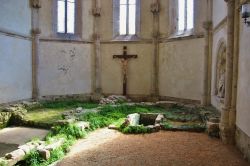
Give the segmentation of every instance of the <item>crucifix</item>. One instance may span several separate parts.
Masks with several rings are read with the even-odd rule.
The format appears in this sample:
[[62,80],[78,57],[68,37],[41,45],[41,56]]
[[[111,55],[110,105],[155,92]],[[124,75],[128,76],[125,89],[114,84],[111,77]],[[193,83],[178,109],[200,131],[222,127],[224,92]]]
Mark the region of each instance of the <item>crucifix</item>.
[[121,55],[113,55],[113,59],[117,59],[115,58],[121,59],[122,65],[123,81],[123,95],[126,96],[127,94],[127,83],[128,67],[128,63],[129,59],[133,58],[137,58],[139,56],[135,55],[128,55],[127,52],[127,46],[124,46],[123,49],[123,54]]

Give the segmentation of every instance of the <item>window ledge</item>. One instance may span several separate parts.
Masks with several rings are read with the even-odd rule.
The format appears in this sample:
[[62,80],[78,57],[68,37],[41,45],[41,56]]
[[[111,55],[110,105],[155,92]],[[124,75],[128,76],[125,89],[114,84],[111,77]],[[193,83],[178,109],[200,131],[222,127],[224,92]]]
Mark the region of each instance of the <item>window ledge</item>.
[[172,39],[177,38],[183,38],[191,36],[195,36],[194,32],[192,31],[194,30],[190,30],[186,31],[179,31],[170,36],[169,39],[171,39],[174,38]]
[[112,41],[138,41],[141,39],[136,35],[118,35],[120,36],[116,36]]
[[182,33],[176,33],[167,38],[167,40],[171,40],[169,41],[176,40],[180,40],[189,39],[200,38],[204,37],[204,34],[200,33],[202,34],[196,34],[193,32],[186,32]]
[[81,40],[81,38],[79,34],[68,34],[60,33],[56,33],[54,37],[58,39],[69,40],[70,41],[77,40]]

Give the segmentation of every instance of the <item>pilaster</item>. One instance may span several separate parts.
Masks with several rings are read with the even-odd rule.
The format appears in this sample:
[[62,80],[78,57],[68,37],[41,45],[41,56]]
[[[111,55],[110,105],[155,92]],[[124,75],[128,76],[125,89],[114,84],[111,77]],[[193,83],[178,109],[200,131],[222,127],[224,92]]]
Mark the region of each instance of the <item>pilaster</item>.
[[40,46],[40,35],[41,33],[39,21],[39,9],[41,8],[41,4],[40,0],[33,0],[29,1],[31,2],[32,20],[32,31],[31,29],[32,37],[32,99],[36,100],[37,99],[39,94],[38,85],[38,62],[40,51],[39,44]]
[[210,94],[209,89],[209,65],[210,47],[210,42],[212,26],[212,22],[211,21],[207,21],[203,23],[203,27],[205,31],[205,38],[204,55],[203,67],[204,65],[203,73],[204,71],[203,78],[203,82],[202,95],[201,104],[204,106],[208,106],[210,104],[209,100]]
[[152,4],[151,5],[151,11],[153,15],[153,32],[152,36],[153,40],[154,50],[152,59],[153,65],[153,69],[151,79],[152,77],[151,90],[151,97],[155,100],[158,98],[159,94],[159,36],[160,38],[159,31],[159,18],[160,8],[160,4],[159,0],[153,0]]
[[101,1],[99,0],[94,0],[93,5],[92,13],[94,17],[94,31],[93,35],[94,45],[94,65],[93,67],[94,73],[93,88],[94,94],[93,96],[94,100],[99,100],[99,98],[101,98],[102,91],[101,84],[101,51],[100,32],[100,26],[101,8]]
[[234,11],[236,10],[235,5],[235,0],[225,0],[226,3],[227,1],[227,51],[226,72],[226,76],[225,81],[226,79],[225,90],[225,99],[224,108],[222,109],[220,126],[221,134],[222,141],[225,143],[232,144],[234,143],[234,138],[235,132],[234,134],[234,129],[230,124],[230,114],[232,98],[232,94],[233,76],[233,68],[234,62],[233,64],[234,58],[234,15],[235,15]]

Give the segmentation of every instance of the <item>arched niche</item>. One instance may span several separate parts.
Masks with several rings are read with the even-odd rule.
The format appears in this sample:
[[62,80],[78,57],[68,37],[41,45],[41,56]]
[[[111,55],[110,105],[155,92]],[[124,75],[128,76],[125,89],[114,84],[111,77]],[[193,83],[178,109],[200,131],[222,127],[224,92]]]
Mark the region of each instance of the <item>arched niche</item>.
[[221,41],[218,48],[217,53],[216,70],[215,88],[215,94],[218,98],[223,99],[224,99],[225,95],[225,84],[226,66],[226,45],[224,41]]

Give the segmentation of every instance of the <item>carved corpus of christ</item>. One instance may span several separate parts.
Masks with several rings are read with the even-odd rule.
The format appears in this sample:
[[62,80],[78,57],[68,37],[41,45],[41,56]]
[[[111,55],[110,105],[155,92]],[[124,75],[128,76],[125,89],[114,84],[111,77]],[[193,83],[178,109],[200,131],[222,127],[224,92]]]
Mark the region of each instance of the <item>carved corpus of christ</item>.
[[138,57],[138,55],[131,55],[127,54],[127,46],[124,46],[123,49],[123,54],[121,55],[113,55],[113,59],[121,59],[122,66],[123,82],[123,95],[126,96],[127,94],[127,87],[128,71],[128,63],[129,59],[135,58],[134,59]]

